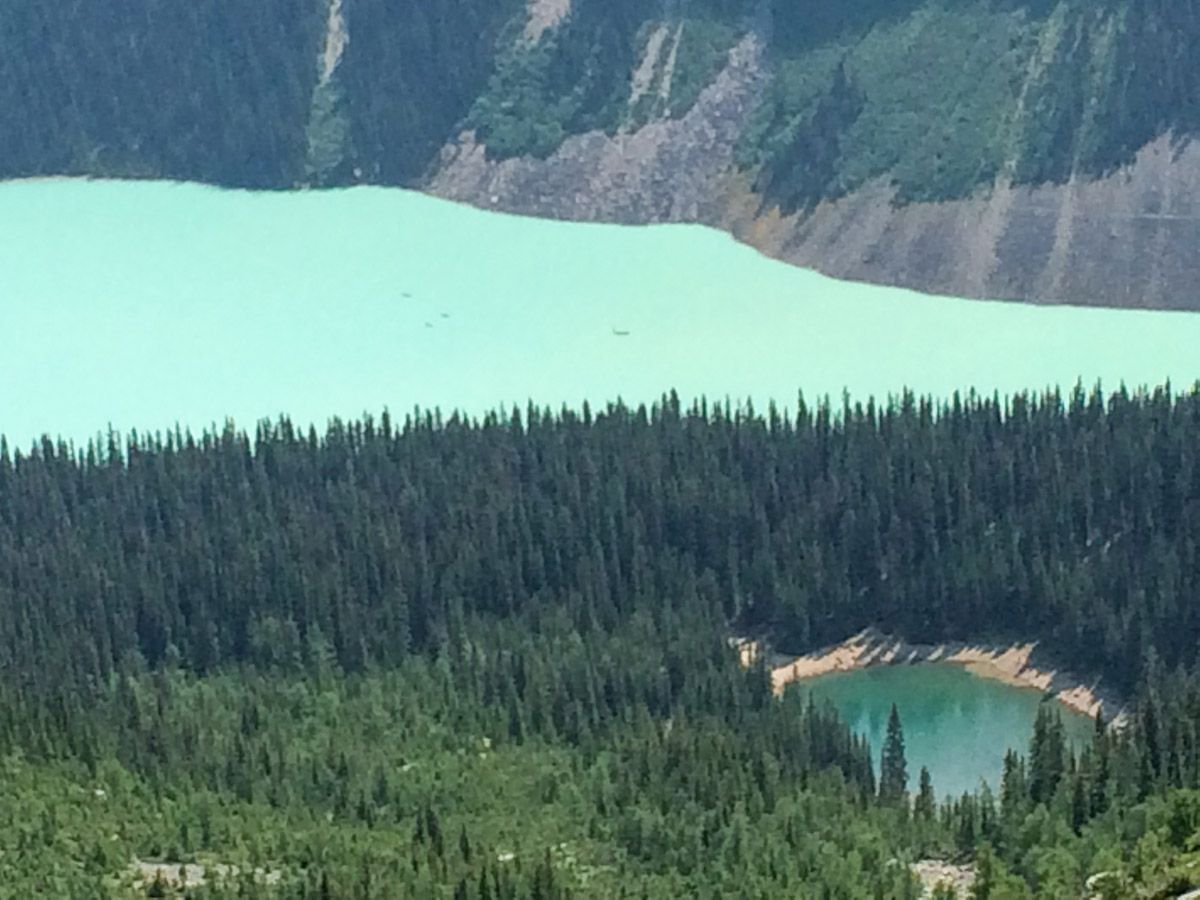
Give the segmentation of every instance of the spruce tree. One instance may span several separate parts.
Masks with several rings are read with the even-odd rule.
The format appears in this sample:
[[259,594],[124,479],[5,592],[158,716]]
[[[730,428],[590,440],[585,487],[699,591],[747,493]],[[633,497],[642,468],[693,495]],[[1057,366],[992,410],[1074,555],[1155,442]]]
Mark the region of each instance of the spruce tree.
[[933,819],[936,807],[936,799],[932,784],[931,777],[926,767],[922,766],[919,777],[919,791],[914,804],[914,816],[919,820],[930,823]]
[[1038,709],[1030,751],[1029,793],[1035,803],[1046,803],[1051,800],[1064,772],[1066,747],[1063,725],[1057,709],[1053,708],[1051,699],[1044,699]]
[[893,702],[889,717],[885,741],[881,756],[879,795],[884,803],[899,805],[906,797],[908,777],[902,726],[897,707]]
[[1088,797],[1083,777],[1075,777],[1073,781],[1071,819],[1072,827],[1076,834],[1080,833],[1088,818],[1089,812]]
[[1110,762],[1110,746],[1106,724],[1102,712],[1096,715],[1092,747],[1092,753],[1094,761],[1093,771],[1089,786],[1089,810],[1091,815],[1098,815],[1108,807],[1108,790],[1111,771]]
[[1029,792],[1024,761],[1015,750],[1009,749],[1005,755],[1001,788],[1001,813],[1004,818],[1014,820],[1023,815],[1029,799]]

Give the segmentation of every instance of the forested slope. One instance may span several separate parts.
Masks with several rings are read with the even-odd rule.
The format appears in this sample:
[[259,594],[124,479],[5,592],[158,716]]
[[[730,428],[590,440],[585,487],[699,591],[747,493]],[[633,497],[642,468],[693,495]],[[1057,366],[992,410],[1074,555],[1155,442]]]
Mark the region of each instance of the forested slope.
[[[66,3],[19,3],[0,9],[0,117],[7,125],[0,147],[0,177],[75,174],[195,179],[233,186],[284,188],[303,183],[347,183],[357,177],[388,184],[401,184],[419,175],[484,84],[502,27],[521,9],[518,0],[423,0],[419,3],[358,0],[337,5],[349,40],[328,80],[323,77],[323,58],[331,16],[323,3],[275,1],[250,4],[221,0],[182,3],[141,0],[116,5],[74,0]],[[332,143],[313,171],[312,143]]]
[[474,423],[432,416],[338,425],[324,437],[263,425],[253,443],[237,432],[144,439],[127,447],[90,447],[81,456],[46,441],[29,456],[0,450],[0,598],[11,612],[0,620],[0,650],[17,672],[47,664],[71,685],[101,682],[132,654],[157,667],[173,654],[202,672],[224,660],[253,662],[320,629],[343,667],[355,671],[442,643],[466,615],[503,616],[572,598],[584,623],[615,625],[644,609],[701,607],[729,622],[777,629],[785,644],[800,648],[836,641],[871,623],[917,639],[1041,636],[1053,642],[1064,662],[1132,688],[1151,649],[1169,667],[1191,663],[1199,632],[1200,534],[1200,395],[1072,396],[958,401],[942,409],[909,396],[896,405],[803,408],[795,419],[667,404],[653,412],[615,408],[600,415],[531,411]]
[[[119,896],[132,858],[224,863],[244,874],[241,897],[915,897],[906,864],[925,853],[974,859],[1001,896],[1077,896],[1090,873],[1162,892],[1189,885],[1200,825],[1200,690],[1196,678],[1200,393],[1018,397],[1005,406],[975,397],[936,407],[908,396],[883,406],[805,407],[792,417],[701,405],[501,414],[476,422],[430,414],[333,424],[324,435],[264,423],[255,434],[171,434],[73,449],[46,441],[29,451],[0,447],[0,791],[0,885],[66,897]],[[1130,725],[1073,755],[1047,707],[1026,761],[1010,758],[1001,790],[939,804],[890,762],[880,769],[832,713],[809,707],[800,691],[774,698],[765,668],[743,670],[728,638],[737,629],[765,629],[796,650],[843,636],[869,622],[918,638],[1005,636],[1040,639],[1066,662],[1101,675],[1131,698]]]
[[[699,0],[649,4],[635,0],[571,0],[536,29],[528,17],[544,4],[509,0],[341,0],[329,3],[133,2],[117,5],[42,2],[10,4],[0,14],[0,177],[58,174],[189,178],[253,188],[372,183],[420,185],[447,196],[545,215],[627,221],[689,219],[719,225],[779,256],[839,274],[958,293],[1142,305],[1195,306],[1195,279],[1184,257],[1200,219],[1195,156],[1185,150],[1200,121],[1200,72],[1193,49],[1200,31],[1197,2],[1106,0],[882,0],[805,4],[789,0]],[[633,174],[643,202],[613,201]],[[720,80],[735,49],[754,60]],[[686,170],[707,167],[713,176],[697,182]]]

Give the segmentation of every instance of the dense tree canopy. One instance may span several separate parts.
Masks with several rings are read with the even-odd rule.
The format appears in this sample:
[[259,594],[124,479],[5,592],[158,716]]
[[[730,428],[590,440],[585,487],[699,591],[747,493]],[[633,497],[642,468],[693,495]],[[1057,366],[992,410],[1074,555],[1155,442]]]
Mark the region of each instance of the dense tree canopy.
[[[930,402],[906,395],[886,404],[800,405],[793,415],[666,399],[654,408],[510,412],[472,421],[430,412],[334,424],[322,435],[281,422],[242,432],[137,436],[73,448],[47,440],[27,450],[0,446],[0,791],[0,871],[5,883],[77,898],[132,891],[131,859],[220,864],[242,896],[430,897],[916,896],[906,863],[922,855],[977,857],[983,886],[1075,897],[1089,873],[1165,891],[1186,882],[1194,858],[1200,766],[1200,688],[1195,677],[1200,394],[1165,391]],[[763,630],[794,650],[841,637],[869,622],[915,637],[1043,638],[1070,664],[1120,684],[1134,704],[1119,734],[1098,725],[1093,746],[1072,752],[1053,711],[1042,709],[1027,757],[1010,755],[999,790],[935,803],[937,773],[922,772],[911,806],[898,716],[877,771],[866,746],[798,688],[777,700],[762,667],[743,669],[728,639],[734,631]]]
[[683,115],[720,72],[734,43],[752,31],[765,46],[765,87],[738,154],[767,203],[798,210],[881,178],[895,185],[899,201],[963,197],[998,179],[1035,184],[1109,172],[1159,135],[1185,141],[1200,125],[1200,68],[1190,62],[1200,23],[1197,0],[1132,3],[1128,0],[862,0],[810,3],[787,0],[690,0],[662,5],[633,0],[574,0],[564,20],[535,39],[526,35],[527,4],[515,0],[344,0],[338,5],[348,40],[330,79],[320,74],[329,16],[329,3],[134,0],[121,4],[32,0],[0,10],[0,177],[59,174],[185,178],[231,185],[280,188],[303,184],[417,184],[460,129],[474,128],[492,156],[548,155],[573,133],[637,127],[654,118]]
[[924,640],[987,635],[1050,638],[1064,662],[1133,686],[1151,649],[1166,669],[1191,662],[1199,630],[1197,535],[1200,531],[1199,395],[1074,394],[1068,396],[957,399],[942,407],[908,395],[887,405],[801,406],[792,418],[717,405],[683,409],[673,398],[654,408],[492,414],[477,422],[429,413],[334,424],[323,438],[285,422],[261,425],[255,434],[160,435],[73,449],[46,440],[28,452],[0,450],[0,648],[17,671],[52,661],[61,677],[82,685],[103,679],[134,655],[157,667],[171,654],[199,672],[227,662],[271,662],[281,639],[302,644],[319,628],[344,668],[354,671],[441,646],[461,618],[510,616],[564,603],[584,625],[670,610],[702,611],[744,628],[769,628],[789,648],[833,641],[871,623]]

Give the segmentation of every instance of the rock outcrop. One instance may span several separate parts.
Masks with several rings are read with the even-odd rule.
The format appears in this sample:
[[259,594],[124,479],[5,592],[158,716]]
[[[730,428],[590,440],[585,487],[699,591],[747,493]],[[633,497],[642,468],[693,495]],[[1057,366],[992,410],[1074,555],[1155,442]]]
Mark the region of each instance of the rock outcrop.
[[692,221],[724,229],[770,256],[838,277],[964,297],[1145,308],[1200,309],[1200,265],[1194,251],[1200,244],[1200,148],[1164,135],[1143,148],[1130,165],[1101,177],[1034,186],[1012,185],[1007,178],[967,199],[930,203],[900,203],[893,188],[883,179],[807,211],[784,216],[753,192],[750,176],[738,170],[734,153],[769,76],[764,36],[752,31],[731,51],[728,65],[684,117],[654,121],[631,133],[592,132],[570,138],[548,158],[491,159],[469,131],[444,148],[423,188],[435,195],[498,210],[559,219],[634,224]]

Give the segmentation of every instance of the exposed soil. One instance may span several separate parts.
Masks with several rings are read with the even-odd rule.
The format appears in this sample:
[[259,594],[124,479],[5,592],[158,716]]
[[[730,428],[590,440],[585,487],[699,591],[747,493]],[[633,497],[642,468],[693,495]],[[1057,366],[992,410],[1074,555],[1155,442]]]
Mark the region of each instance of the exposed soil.
[[938,887],[944,885],[952,887],[956,897],[966,899],[969,895],[974,884],[976,875],[974,867],[970,865],[956,865],[941,860],[925,859],[912,864],[911,869],[922,884],[922,898],[931,898]]
[[1115,727],[1124,723],[1123,707],[1114,694],[1105,690],[1099,679],[1090,679],[1054,668],[1036,643],[986,644],[962,642],[916,643],[896,638],[871,627],[839,643],[808,654],[793,657],[772,652],[758,641],[743,639],[736,641],[744,665],[752,665],[765,651],[775,692],[781,692],[792,682],[835,672],[856,670],[871,666],[937,662],[959,665],[978,676],[1048,693],[1069,708],[1094,718],[1100,711]]
[[343,9],[343,0],[330,0],[326,30],[326,37],[321,56],[321,71],[320,84],[327,84],[340,63],[349,41]]
[[539,40],[545,31],[558,25],[570,12],[571,0],[529,0],[526,27],[524,33],[525,39],[530,42],[535,42]]

